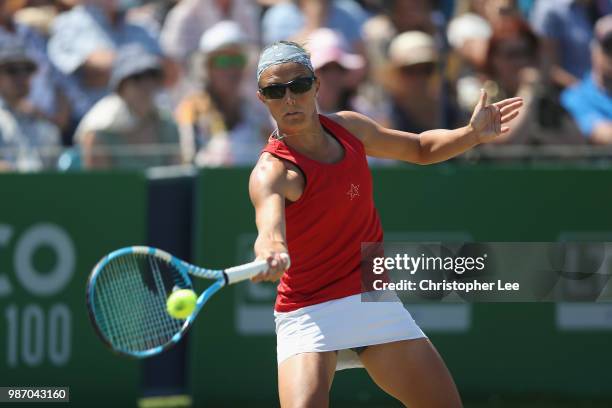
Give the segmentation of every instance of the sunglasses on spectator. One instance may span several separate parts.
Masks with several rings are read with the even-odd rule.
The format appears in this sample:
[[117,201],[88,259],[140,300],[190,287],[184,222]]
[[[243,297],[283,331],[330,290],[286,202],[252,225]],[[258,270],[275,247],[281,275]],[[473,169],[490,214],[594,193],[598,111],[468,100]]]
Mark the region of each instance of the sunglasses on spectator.
[[125,79],[130,79],[135,81],[154,80],[161,81],[162,77],[162,72],[159,70],[155,69],[152,69],[137,73]]
[[241,69],[245,67],[247,62],[246,56],[237,54],[239,55],[218,55],[214,56],[210,59],[210,63],[212,67],[222,69],[229,69],[234,68]]
[[36,66],[32,64],[9,64],[0,66],[0,71],[8,75],[13,76],[28,76],[33,74],[36,70]]
[[267,99],[282,99],[286,93],[286,89],[288,89],[294,94],[302,94],[307,92],[311,89],[315,79],[315,77],[300,77],[289,82],[282,84],[274,84],[263,88],[259,88],[259,92]]

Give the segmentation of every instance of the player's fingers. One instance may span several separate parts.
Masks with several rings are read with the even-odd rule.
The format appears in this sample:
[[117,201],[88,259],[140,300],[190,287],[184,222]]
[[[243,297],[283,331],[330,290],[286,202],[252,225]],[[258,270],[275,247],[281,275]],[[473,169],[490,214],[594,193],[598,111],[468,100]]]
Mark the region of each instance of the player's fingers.
[[[251,280],[252,282],[257,283],[268,280],[267,279],[271,269],[272,269],[272,262],[274,259],[272,255],[270,255],[265,258],[263,258],[267,261],[268,265],[268,269],[252,277]],[[262,258],[257,258],[260,259]]]
[[268,270],[257,275],[250,279],[254,282],[269,281],[273,282],[278,280],[284,272],[289,267],[290,263],[288,254],[284,253],[273,253],[265,258],[268,263]]
[[477,106],[481,107],[485,107],[487,103],[487,98],[488,98],[486,90],[483,88],[481,88],[480,98]]
[[519,111],[515,111],[505,115],[502,118],[501,123],[504,124],[512,120],[518,116],[519,115]]
[[501,132],[499,133],[504,134],[508,132],[509,132],[510,128],[507,126],[505,126],[501,128]]
[[270,263],[270,267],[274,269],[279,271],[283,271],[287,269],[290,265],[290,262],[289,257],[287,253],[275,253],[272,260],[268,263]]
[[259,257],[256,259],[265,259],[268,264],[268,268],[266,271],[262,272],[251,278],[252,282],[256,283],[264,281],[273,281],[279,279],[274,277],[280,273],[285,270],[282,268],[284,264],[279,257],[279,253],[272,253],[266,257]]
[[501,114],[506,114],[515,110],[518,110],[523,104],[523,100],[519,100],[512,103],[502,106],[497,105],[500,107]]
[[498,106],[494,106],[494,120],[495,130],[496,134],[500,134],[502,131],[502,126],[500,109]]
[[290,258],[288,253],[287,253],[284,252],[279,254],[279,258],[282,263],[284,270],[289,269],[289,268],[291,264]]
[[278,268],[271,268],[266,272],[262,274],[262,280],[267,281],[273,282],[279,279],[282,274],[282,271],[279,271]]
[[278,265],[278,259],[277,254],[273,254],[269,256],[268,257],[267,259],[270,269],[276,268]]
[[268,280],[271,282],[275,282],[279,280],[283,274],[284,271],[280,271],[275,273],[274,273],[270,275],[269,276],[267,280]]
[[269,268],[267,271],[259,273],[259,274],[252,278],[252,281],[256,283],[264,281],[270,281],[272,276],[274,275],[274,272],[272,268]]
[[519,97],[512,97],[514,98],[509,98],[495,103],[494,105],[499,107],[501,108],[514,103],[517,102],[523,102],[523,98]]

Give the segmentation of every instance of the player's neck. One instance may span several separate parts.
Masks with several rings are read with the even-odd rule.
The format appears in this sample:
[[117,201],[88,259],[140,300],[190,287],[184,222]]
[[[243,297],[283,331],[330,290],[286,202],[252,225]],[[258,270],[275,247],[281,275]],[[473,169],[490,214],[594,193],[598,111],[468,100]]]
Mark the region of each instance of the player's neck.
[[328,142],[326,134],[317,117],[316,121],[312,120],[312,125],[298,130],[290,130],[284,131],[280,128],[278,132],[280,140],[281,139],[289,146],[301,152],[318,152],[324,149]]
[[325,163],[334,163],[340,160],[344,154],[342,147],[321,125],[317,120],[316,128],[300,131],[293,135],[293,137],[285,135],[286,137],[282,139],[289,147],[301,154],[313,160]]

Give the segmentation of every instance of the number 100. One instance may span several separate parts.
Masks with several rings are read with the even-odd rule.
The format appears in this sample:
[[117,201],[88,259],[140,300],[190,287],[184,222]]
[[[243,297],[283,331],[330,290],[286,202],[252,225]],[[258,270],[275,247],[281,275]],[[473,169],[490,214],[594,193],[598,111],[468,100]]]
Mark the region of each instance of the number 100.
[[54,304],[49,310],[46,316],[39,304],[29,304],[21,310],[13,304],[5,309],[5,314],[7,326],[6,334],[7,356],[7,366],[16,367],[20,360],[28,366],[37,366],[43,363],[45,355],[45,344],[49,361],[54,365],[59,366],[66,364],[70,356],[71,348],[71,312],[65,304]]

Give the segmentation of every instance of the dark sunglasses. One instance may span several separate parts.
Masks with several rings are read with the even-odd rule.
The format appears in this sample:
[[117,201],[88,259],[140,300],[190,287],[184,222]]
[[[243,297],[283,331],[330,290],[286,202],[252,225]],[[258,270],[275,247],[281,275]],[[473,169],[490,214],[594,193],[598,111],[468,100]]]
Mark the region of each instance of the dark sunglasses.
[[212,67],[222,69],[227,69],[236,68],[241,69],[245,67],[247,62],[247,58],[243,55],[218,55],[211,58],[210,62]]
[[282,99],[286,93],[286,89],[288,89],[294,94],[302,94],[307,92],[311,89],[315,79],[315,77],[302,77],[293,80],[289,82],[282,84],[274,84],[263,88],[259,88],[259,92],[267,99]]
[[8,64],[0,67],[0,71],[6,74],[11,76],[26,75],[32,75],[36,70],[36,66],[31,64]]
[[137,73],[126,78],[131,80],[138,81],[142,81],[151,79],[152,80],[161,81],[163,75],[161,71],[156,69],[150,69],[145,71]]

